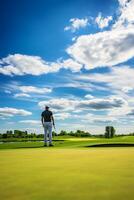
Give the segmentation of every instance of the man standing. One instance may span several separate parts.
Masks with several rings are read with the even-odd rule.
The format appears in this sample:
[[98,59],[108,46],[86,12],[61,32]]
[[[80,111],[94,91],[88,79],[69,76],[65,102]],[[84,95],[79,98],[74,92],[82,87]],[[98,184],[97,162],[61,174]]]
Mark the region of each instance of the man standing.
[[49,146],[53,146],[52,141],[52,123],[55,128],[55,126],[53,114],[49,109],[49,108],[50,107],[46,106],[44,111],[42,112],[41,117],[41,121],[44,128],[44,146],[47,146],[47,136],[49,139]]

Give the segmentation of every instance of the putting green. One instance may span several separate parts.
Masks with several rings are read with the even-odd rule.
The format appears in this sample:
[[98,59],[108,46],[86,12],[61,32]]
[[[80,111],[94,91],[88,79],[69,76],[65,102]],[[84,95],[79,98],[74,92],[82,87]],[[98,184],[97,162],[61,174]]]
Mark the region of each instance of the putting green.
[[101,148],[97,149],[93,148],[79,149],[59,149],[53,148],[8,149],[0,151],[0,198],[3,200],[72,200],[76,199],[79,200],[119,200],[134,199],[134,189],[133,191],[134,183],[134,148]]

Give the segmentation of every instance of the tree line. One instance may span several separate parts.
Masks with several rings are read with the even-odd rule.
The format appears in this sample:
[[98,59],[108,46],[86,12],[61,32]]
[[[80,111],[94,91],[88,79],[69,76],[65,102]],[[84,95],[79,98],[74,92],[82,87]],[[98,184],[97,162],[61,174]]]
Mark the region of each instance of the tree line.
[[7,138],[33,138],[38,137],[36,138],[40,137],[41,134],[37,135],[36,133],[28,133],[27,131],[15,130],[11,131],[13,130],[8,130],[4,133],[0,133],[0,138],[6,139]]
[[[17,130],[11,131],[13,130],[7,130],[6,133],[0,133],[0,138],[6,139],[7,138],[43,138],[44,136],[44,134],[29,133],[26,131]],[[52,134],[54,136],[62,136],[66,135],[80,137],[91,137],[92,135],[88,132],[83,131],[79,130],[78,130],[74,132],[72,131],[68,132],[63,130],[62,129],[58,135],[57,133],[53,131]]]
[[[53,136],[67,136],[84,137],[96,137],[109,138],[113,138],[115,136],[123,136],[126,134],[119,135],[115,135],[115,131],[116,131],[114,127],[112,126],[106,126],[105,128],[105,132],[104,134],[100,134],[98,135],[92,134],[87,131],[80,130],[74,131],[70,131],[68,132],[64,130],[61,130],[60,133],[57,134],[57,133],[53,131],[53,133],[52,131]],[[11,131],[13,130],[8,130],[4,133],[0,133],[0,139],[17,138],[43,138],[44,136],[44,134],[28,133],[27,131],[15,130]],[[130,135],[134,136],[134,133],[129,133],[131,134],[127,134],[125,135]]]

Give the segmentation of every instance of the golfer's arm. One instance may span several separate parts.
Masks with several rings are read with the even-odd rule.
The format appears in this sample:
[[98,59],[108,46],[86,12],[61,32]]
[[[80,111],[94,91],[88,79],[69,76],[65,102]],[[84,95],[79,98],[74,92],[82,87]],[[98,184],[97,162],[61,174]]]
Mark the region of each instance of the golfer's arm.
[[53,124],[54,126],[55,124],[53,114],[51,117]]
[[43,126],[44,121],[42,116],[41,115],[41,120]]

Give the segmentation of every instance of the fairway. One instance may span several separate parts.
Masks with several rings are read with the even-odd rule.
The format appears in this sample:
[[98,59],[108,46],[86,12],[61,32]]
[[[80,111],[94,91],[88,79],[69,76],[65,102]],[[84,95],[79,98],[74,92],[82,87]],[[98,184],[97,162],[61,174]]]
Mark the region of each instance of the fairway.
[[3,200],[40,200],[44,199],[49,200],[71,200],[75,199],[80,200],[117,200],[121,199],[124,200],[128,199],[130,200],[134,198],[134,189],[133,191],[134,183],[134,147],[102,148],[64,148],[41,148],[8,149],[0,151],[0,198]]

